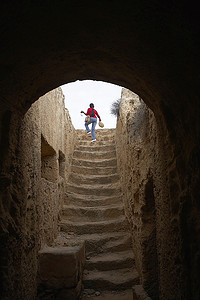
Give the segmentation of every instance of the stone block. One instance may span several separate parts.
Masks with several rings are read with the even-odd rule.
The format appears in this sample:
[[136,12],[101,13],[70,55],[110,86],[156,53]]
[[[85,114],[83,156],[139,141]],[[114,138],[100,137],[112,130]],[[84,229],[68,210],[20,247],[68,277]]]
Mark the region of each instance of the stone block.
[[45,289],[56,289],[54,290],[63,289],[68,289],[77,287],[78,282],[82,280],[82,276],[85,259],[85,250],[84,243],[80,244],[80,245],[72,247],[46,247],[39,252],[39,270],[38,274],[39,282],[39,286],[41,286]]

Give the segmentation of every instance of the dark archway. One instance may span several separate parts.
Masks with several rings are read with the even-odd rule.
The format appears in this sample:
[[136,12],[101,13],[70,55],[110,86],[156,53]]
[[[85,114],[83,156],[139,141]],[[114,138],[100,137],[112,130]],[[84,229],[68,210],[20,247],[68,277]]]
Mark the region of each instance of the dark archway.
[[[192,22],[189,8],[183,4],[171,6],[171,4],[155,2],[147,5],[146,1],[137,1],[133,4],[124,5],[120,2],[116,3],[104,1],[98,4],[93,4],[89,2],[82,4],[72,1],[58,1],[57,3],[44,1],[39,4],[22,2],[2,5],[1,10],[1,25],[2,31],[1,42],[1,67],[2,73],[1,82],[2,98],[8,102],[17,101],[24,96],[26,99],[25,103],[31,102],[48,91],[64,83],[79,79],[92,79],[103,80],[122,85],[138,93],[151,106],[170,106],[173,100],[178,103],[179,95],[185,95],[182,101],[190,96],[190,91],[194,90],[198,83],[197,49],[195,43],[197,37],[196,19]],[[16,100],[12,99],[13,92]]]
[[[178,200],[173,190],[171,196],[171,206],[173,211],[177,204],[181,207],[178,225],[182,234],[180,243],[183,256],[181,263],[186,275],[180,279],[180,289],[186,290],[185,299],[189,296],[197,300],[199,295],[197,279],[199,275],[198,258],[200,237],[198,232],[199,224],[198,216],[199,202],[199,123],[199,49],[198,44],[199,22],[195,6],[188,7],[185,2],[179,3],[138,1],[125,3],[121,1],[101,1],[97,3],[88,1],[81,3],[77,1],[43,1],[39,3],[27,1],[0,3],[1,17],[0,25],[1,49],[0,63],[1,67],[0,80],[1,96],[1,164],[2,192],[12,180],[12,164],[16,155],[17,133],[22,115],[37,98],[57,86],[78,79],[94,79],[107,81],[124,86],[136,92],[154,112],[161,128],[164,143],[173,155],[165,159],[175,168],[176,174],[167,169],[168,181],[173,180],[173,176],[179,176],[180,190]],[[164,288],[166,280],[163,276],[163,291],[170,286]],[[162,238],[167,242],[167,235]],[[170,247],[165,254],[170,253]]]

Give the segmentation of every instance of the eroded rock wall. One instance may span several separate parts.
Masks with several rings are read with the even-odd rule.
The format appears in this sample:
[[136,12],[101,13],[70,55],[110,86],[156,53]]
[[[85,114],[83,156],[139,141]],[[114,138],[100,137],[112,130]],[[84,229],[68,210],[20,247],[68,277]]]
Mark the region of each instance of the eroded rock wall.
[[176,175],[173,163],[174,156],[168,140],[168,136],[164,134],[160,123],[155,118],[153,113],[137,95],[126,89],[123,89],[120,110],[120,114],[118,118],[116,138],[117,148],[118,166],[120,174],[124,199],[125,212],[130,224],[133,243],[133,248],[136,258],[136,263],[142,284],[152,299],[175,299],[174,294],[179,299],[184,298],[185,294],[183,256],[181,252],[181,239],[179,213],[175,200],[180,192]]
[[[64,105],[64,97],[60,87],[48,93],[33,104],[25,116],[21,130],[22,136],[22,145],[23,166],[26,173],[26,178],[29,178],[29,182],[25,186],[27,189],[26,194],[35,195],[34,200],[38,199],[38,213],[39,221],[35,218],[35,222],[40,224],[40,239],[47,243],[51,243],[57,232],[58,228],[57,224],[58,216],[62,203],[63,195],[65,184],[69,174],[70,162],[72,156],[76,135],[75,130],[73,126],[68,112]],[[30,161],[34,167],[32,170],[33,180],[27,171],[27,165],[30,165]],[[36,191],[29,191],[29,186]]]
[[157,268],[154,267],[157,265],[156,241],[155,218],[155,202],[153,188],[153,159],[152,152],[155,139],[152,135],[154,119],[153,113],[149,110],[143,102],[137,95],[126,89],[122,89],[122,98],[120,108],[120,116],[118,117],[116,138],[117,146],[118,167],[120,171],[120,175],[123,191],[123,196],[126,215],[129,221],[133,240],[133,247],[136,258],[136,262],[142,283],[151,296],[158,293]]
[[51,245],[58,231],[59,212],[61,208],[65,184],[69,174],[70,162],[76,137],[75,130],[73,126],[68,112],[64,106],[64,97],[60,88],[57,88],[42,97],[32,105],[23,118],[15,117],[19,120],[14,125],[14,111],[11,116],[11,125],[12,131],[8,131],[9,137],[10,149],[13,160],[11,166],[10,182],[4,192],[4,198],[1,204],[1,224],[3,229],[1,233],[2,240],[1,251],[1,275],[3,284],[2,299],[35,299],[37,284],[36,279],[38,263],[38,252],[44,244]]

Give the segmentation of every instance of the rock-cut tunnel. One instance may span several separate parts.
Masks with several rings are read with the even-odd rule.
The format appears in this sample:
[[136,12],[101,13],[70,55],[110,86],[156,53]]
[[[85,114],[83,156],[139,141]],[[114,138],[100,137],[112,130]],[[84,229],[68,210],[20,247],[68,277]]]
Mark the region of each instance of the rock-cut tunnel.
[[[24,199],[22,185],[26,184],[26,178],[21,177],[19,134],[23,117],[30,105],[47,92],[62,84],[76,80],[91,79],[101,80],[121,85],[137,93],[154,113],[159,130],[160,152],[160,189],[154,197],[158,212],[156,222],[158,263],[157,268],[160,299],[200,299],[199,282],[199,244],[200,240],[199,229],[199,183],[200,171],[199,123],[200,117],[199,96],[199,20],[195,3],[189,6],[186,2],[150,1],[142,1],[133,2],[111,1],[90,2],[64,1],[46,1],[38,2],[22,1],[0,2],[0,29],[1,44],[0,69],[1,105],[0,116],[1,122],[0,171],[1,207],[1,271],[1,287],[2,299],[24,299],[27,291],[31,300],[35,292],[35,277],[37,266],[37,250],[34,245],[38,235],[34,228],[24,225],[24,212],[29,213],[34,218],[35,207],[29,207]],[[30,185],[28,197],[31,198],[36,191]],[[151,189],[151,179],[145,189]]]

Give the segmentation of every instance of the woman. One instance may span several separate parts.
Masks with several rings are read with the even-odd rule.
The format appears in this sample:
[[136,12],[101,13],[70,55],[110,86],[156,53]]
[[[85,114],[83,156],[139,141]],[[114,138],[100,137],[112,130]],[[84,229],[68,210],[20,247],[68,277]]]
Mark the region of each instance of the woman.
[[[92,142],[95,142],[96,141],[95,134],[95,129],[97,122],[97,118],[98,116],[100,122],[101,120],[101,119],[98,113],[94,108],[94,104],[92,103],[88,106],[90,106],[87,111],[87,113],[86,113],[83,111],[80,112],[86,114],[84,115],[89,115],[90,117],[90,121],[88,122],[85,121],[85,125],[87,133],[88,134],[92,133]],[[88,125],[92,123],[92,127],[91,132],[88,126]]]

